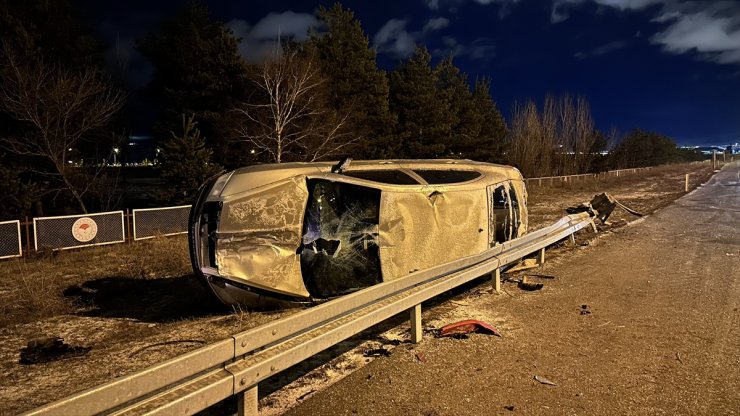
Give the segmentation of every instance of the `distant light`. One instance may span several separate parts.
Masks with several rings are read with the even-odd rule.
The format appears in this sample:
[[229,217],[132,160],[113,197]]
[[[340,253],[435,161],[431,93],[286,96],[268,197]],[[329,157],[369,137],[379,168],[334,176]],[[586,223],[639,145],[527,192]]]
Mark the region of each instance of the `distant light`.
[[69,149],[68,147],[68,151],[72,151],[72,150],[71,146]]
[[119,152],[119,148],[115,147],[117,148],[113,148],[113,150],[116,154],[117,153]]
[[133,146],[137,144],[135,143],[131,142],[127,144],[130,146]]
[[73,161],[72,160],[68,160],[69,165],[70,164],[73,164]]
[[257,153],[256,152],[255,149],[251,149],[250,153],[253,154]]

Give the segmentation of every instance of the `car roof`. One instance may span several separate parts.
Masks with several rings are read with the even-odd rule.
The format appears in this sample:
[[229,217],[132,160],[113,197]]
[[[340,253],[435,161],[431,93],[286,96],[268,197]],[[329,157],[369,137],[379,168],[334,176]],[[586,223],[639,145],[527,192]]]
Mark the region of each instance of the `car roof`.
[[[475,170],[486,176],[486,182],[490,183],[503,181],[508,179],[521,180],[521,173],[515,168],[510,166],[493,164],[463,159],[392,159],[388,160],[353,160],[346,171],[379,170],[408,169],[413,170]],[[337,161],[328,161],[324,162],[295,162],[275,164],[260,164],[240,168],[225,175],[231,175],[221,195],[226,196],[299,175],[317,175],[329,173]]]

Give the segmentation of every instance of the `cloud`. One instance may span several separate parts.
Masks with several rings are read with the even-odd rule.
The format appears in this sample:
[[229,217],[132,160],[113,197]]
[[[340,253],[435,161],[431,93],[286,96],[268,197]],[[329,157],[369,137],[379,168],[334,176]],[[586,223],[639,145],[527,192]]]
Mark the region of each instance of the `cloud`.
[[724,64],[740,64],[740,6],[734,7],[734,13],[720,14],[705,9],[684,13],[674,17],[666,29],[654,35],[651,39],[652,43],[660,45],[665,52],[676,54],[682,54],[695,51],[701,59]]
[[[615,8],[622,11],[627,10],[639,10],[651,6],[663,3],[667,0],[589,0],[599,6]],[[571,9],[590,1],[588,0],[554,0],[551,13],[551,23],[555,24],[563,22],[569,18]]]
[[448,26],[450,22],[448,18],[442,17],[438,17],[436,18],[431,18],[425,25],[422,30],[425,32],[439,30],[444,28]]
[[404,19],[391,19],[379,29],[373,39],[373,43],[379,53],[389,53],[398,58],[404,58],[410,56],[416,47],[416,43],[413,35],[406,30],[407,21]]
[[474,60],[480,60],[487,61],[495,56],[495,47],[490,38],[478,38],[476,39],[468,45],[459,43],[454,37],[446,36],[442,38],[443,47],[434,49],[431,53],[435,56],[443,56],[464,57]]
[[[655,13],[650,22],[663,26],[650,38],[650,42],[661,47],[663,52],[673,54],[694,54],[698,59],[723,64],[740,64],[740,2],[728,0],[563,0],[554,0],[550,19],[553,24],[560,23],[568,19],[570,9],[590,1],[604,7],[608,7],[622,11],[647,11]],[[585,57],[590,54],[579,53],[577,57]]]
[[252,26],[242,19],[234,19],[225,25],[231,29],[235,36],[242,39],[239,45],[239,52],[248,62],[258,62],[265,58],[276,46],[279,39],[293,39],[300,42],[308,39],[308,33],[310,29],[319,27],[320,23],[313,14],[303,13],[296,13],[292,11],[288,11],[281,13],[270,13]]
[[613,41],[597,47],[589,52],[577,52],[573,55],[576,59],[581,60],[590,57],[602,56],[626,47],[629,43],[625,41]]
[[496,4],[504,6],[514,3],[518,3],[520,0],[425,0],[425,4],[429,9],[434,10],[446,9],[447,10],[454,11],[463,4],[469,1],[476,4],[480,5],[484,5]]

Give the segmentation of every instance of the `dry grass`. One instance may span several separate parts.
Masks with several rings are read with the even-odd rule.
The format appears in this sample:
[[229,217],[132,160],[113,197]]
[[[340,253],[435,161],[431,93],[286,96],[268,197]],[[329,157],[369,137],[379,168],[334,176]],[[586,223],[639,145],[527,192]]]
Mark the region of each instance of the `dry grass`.
[[[137,242],[133,244],[105,246],[58,252],[4,262],[0,268],[0,302],[3,306],[0,318],[0,328],[63,314],[89,312],[101,309],[113,294],[129,298],[133,296],[146,295],[146,291],[157,286],[177,291],[174,285],[168,285],[161,279],[185,281],[192,280],[187,247],[187,239],[183,236]],[[172,294],[159,293],[162,298]]]
[[[669,204],[684,194],[684,175],[690,173],[690,190],[695,188],[708,180],[712,174],[712,167],[707,164],[681,164],[656,167],[648,171],[596,180],[588,179],[556,184],[552,186],[530,186],[528,203],[530,226],[532,230],[543,227],[555,221],[564,215],[566,207],[573,206],[589,200],[595,195],[602,192],[608,193],[627,206],[645,214],[649,214]],[[617,209],[610,219],[612,223],[619,223],[634,218],[629,214]]]

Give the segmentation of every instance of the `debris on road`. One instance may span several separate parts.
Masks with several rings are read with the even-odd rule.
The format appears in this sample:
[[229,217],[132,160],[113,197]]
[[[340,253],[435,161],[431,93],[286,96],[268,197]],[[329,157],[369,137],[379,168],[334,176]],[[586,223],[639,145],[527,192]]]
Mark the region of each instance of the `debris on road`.
[[415,356],[419,362],[426,363],[427,361],[427,359],[424,353],[422,352],[417,352],[415,355]]
[[541,384],[553,386],[557,386],[558,385],[554,382],[546,378],[541,376],[536,375],[534,376],[534,380],[535,380]]
[[302,401],[312,394],[316,392],[316,389],[311,389],[311,390],[305,393],[304,393],[295,400],[299,402]]
[[514,266],[504,271],[504,273],[512,273],[518,271],[539,267],[538,259],[531,258],[529,259],[524,259]]
[[515,410],[515,406],[513,405],[508,405],[504,406],[504,409],[509,411],[513,411]]
[[557,277],[553,275],[539,274],[530,274],[527,276],[531,277],[547,279],[554,279]]
[[583,315],[587,315],[591,314],[591,311],[589,306],[585,304],[584,303],[581,307],[580,314]]
[[81,356],[87,354],[93,347],[74,346],[64,343],[62,338],[54,337],[42,338],[29,341],[26,347],[22,348],[20,352],[20,364],[26,365],[50,362],[66,358]]
[[534,291],[541,290],[545,284],[541,283],[528,282],[526,275],[523,279],[518,282],[518,288],[527,291]]
[[388,357],[391,355],[391,351],[387,349],[380,347],[382,348],[370,349],[366,350],[363,355],[365,357],[376,357],[383,356]]
[[605,224],[612,213],[615,207],[619,207],[629,213],[642,218],[644,215],[626,206],[608,194],[603,193],[597,195],[589,202],[585,202],[577,206],[567,208],[566,211],[569,214],[573,214],[583,212],[587,212],[592,216]]
[[454,323],[442,327],[439,332],[439,337],[457,337],[476,332],[493,335],[501,337],[501,334],[493,327],[489,324],[479,320],[466,320]]

